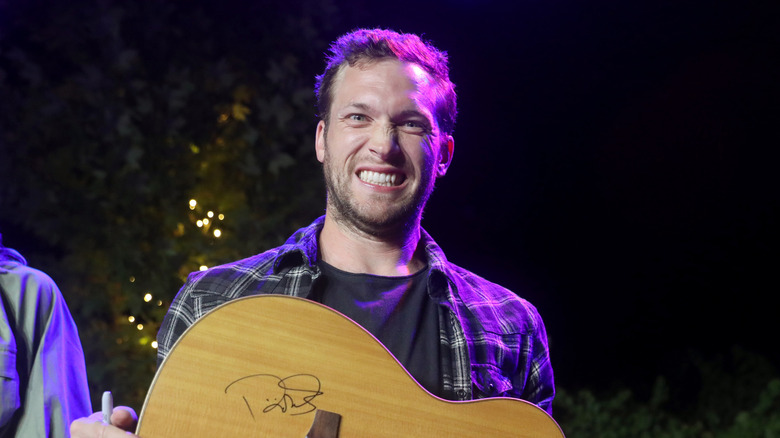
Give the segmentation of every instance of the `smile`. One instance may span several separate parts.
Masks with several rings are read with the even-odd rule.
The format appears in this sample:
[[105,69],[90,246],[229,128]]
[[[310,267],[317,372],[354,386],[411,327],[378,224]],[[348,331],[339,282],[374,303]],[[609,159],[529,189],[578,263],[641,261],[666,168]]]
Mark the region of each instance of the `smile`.
[[397,181],[399,186],[402,178],[399,175],[391,173],[383,173],[366,170],[361,170],[358,175],[360,180],[364,182],[376,185],[388,187],[396,186]]

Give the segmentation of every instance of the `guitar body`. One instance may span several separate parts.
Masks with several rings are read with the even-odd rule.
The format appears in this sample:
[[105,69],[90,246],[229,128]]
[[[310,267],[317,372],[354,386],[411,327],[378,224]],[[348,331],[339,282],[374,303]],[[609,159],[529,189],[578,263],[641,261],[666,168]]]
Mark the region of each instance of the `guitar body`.
[[234,300],[221,306],[200,319],[186,331],[162,365],[151,386],[141,413],[137,433],[144,438],[207,437],[307,437],[318,410],[341,415],[338,437],[563,437],[563,433],[552,418],[535,405],[517,399],[499,398],[462,402],[451,402],[435,397],[419,386],[389,352],[369,333],[341,314],[317,303],[287,296],[263,295]]

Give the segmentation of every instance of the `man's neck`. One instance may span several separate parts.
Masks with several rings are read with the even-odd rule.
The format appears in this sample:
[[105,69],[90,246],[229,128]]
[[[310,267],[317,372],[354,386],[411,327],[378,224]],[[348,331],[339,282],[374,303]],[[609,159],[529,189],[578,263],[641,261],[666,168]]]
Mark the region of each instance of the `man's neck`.
[[382,276],[405,276],[417,272],[425,266],[425,256],[417,251],[420,238],[420,225],[391,238],[377,237],[361,232],[353,227],[348,227],[333,219],[332,215],[326,214],[325,222],[319,236],[319,250],[321,259],[327,263],[343,271],[355,273],[363,273]]

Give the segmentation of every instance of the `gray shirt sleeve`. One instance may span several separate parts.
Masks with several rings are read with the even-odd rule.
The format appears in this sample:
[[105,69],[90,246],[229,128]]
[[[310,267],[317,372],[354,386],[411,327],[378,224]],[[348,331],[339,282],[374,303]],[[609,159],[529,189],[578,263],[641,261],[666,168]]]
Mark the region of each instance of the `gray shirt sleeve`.
[[86,376],[84,356],[76,326],[60,292],[55,283],[44,273],[15,262],[2,262],[0,266],[0,293],[2,300],[0,311],[0,384],[2,388],[0,399],[0,437],[69,437],[69,424],[77,418],[89,415],[91,411],[89,392]]

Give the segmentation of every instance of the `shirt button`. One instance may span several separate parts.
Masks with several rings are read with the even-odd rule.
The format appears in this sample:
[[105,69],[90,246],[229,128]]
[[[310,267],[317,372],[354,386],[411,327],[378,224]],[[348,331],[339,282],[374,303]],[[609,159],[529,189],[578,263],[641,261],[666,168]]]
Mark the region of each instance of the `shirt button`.
[[458,390],[457,389],[456,393],[458,397],[458,398],[462,400],[466,398],[466,391],[462,389]]

